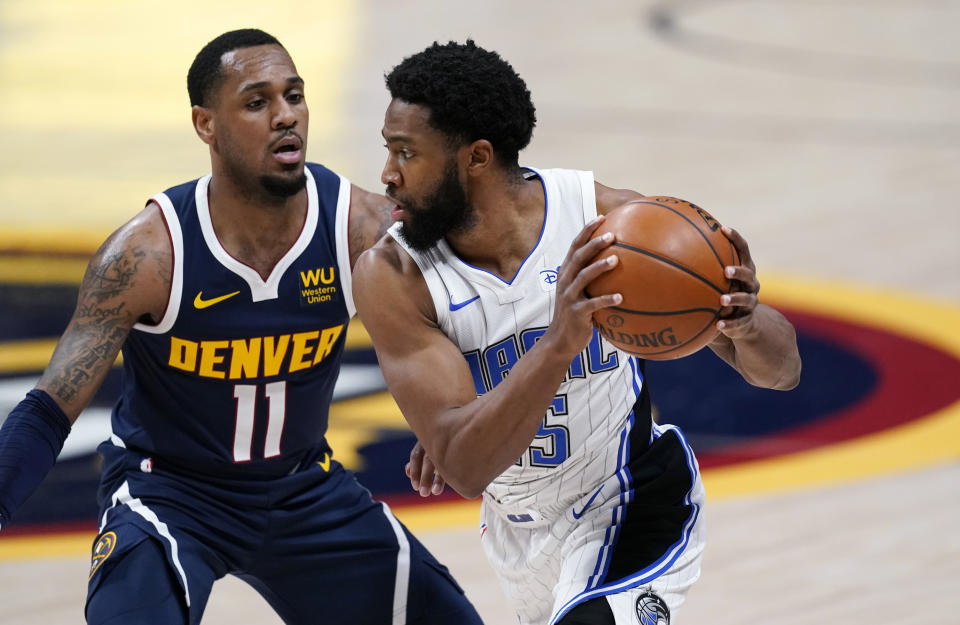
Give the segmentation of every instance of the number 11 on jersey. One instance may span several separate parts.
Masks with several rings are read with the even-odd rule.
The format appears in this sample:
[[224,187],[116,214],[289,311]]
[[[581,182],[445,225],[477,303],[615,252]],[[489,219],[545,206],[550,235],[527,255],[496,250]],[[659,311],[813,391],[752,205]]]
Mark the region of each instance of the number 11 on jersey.
[[[252,459],[251,452],[255,421],[255,413],[258,385],[234,385],[234,396],[237,401],[235,432],[233,447],[234,462],[246,462]],[[264,390],[268,403],[268,413],[267,432],[263,453],[263,459],[271,458],[280,455],[280,443],[284,425],[286,401],[286,381],[277,381],[265,385]]]

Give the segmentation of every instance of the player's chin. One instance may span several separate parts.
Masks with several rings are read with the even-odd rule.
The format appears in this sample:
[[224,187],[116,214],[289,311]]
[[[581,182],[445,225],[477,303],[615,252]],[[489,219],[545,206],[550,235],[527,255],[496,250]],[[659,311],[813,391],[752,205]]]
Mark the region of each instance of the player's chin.
[[262,187],[269,195],[281,198],[285,198],[293,196],[302,191],[306,186],[307,179],[302,167],[298,170],[294,170],[283,172],[277,172],[275,171],[260,175],[260,183]]
[[293,163],[277,163],[267,167],[264,171],[263,176],[283,183],[290,184],[303,179],[305,176],[305,163],[303,160]]

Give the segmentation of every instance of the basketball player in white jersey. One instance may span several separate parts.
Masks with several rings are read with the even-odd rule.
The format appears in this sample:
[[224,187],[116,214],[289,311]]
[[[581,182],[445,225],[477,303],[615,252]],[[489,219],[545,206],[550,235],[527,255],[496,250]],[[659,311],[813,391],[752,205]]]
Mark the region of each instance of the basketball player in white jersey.
[[[433,469],[465,497],[483,496],[480,540],[522,625],[666,624],[697,576],[704,543],[703,490],[695,458],[679,428],[652,423],[642,362],[604,341],[591,325],[593,311],[621,302],[620,293],[588,298],[583,287],[618,261],[589,262],[612,239],[589,239],[605,213],[642,195],[597,184],[590,172],[519,167],[517,153],[529,143],[536,117],[525,83],[502,58],[469,42],[433,46],[404,60],[386,78],[392,98],[382,131],[389,153],[382,176],[397,222],[384,238],[358,261],[354,283],[355,304],[374,342],[388,386],[430,459],[412,456],[413,486],[429,491]],[[758,282],[746,242],[733,230],[726,230],[743,263],[725,270],[743,289],[721,297],[724,309],[712,350],[754,385],[788,390],[797,384],[801,366],[793,327],[780,313],[757,301]]]

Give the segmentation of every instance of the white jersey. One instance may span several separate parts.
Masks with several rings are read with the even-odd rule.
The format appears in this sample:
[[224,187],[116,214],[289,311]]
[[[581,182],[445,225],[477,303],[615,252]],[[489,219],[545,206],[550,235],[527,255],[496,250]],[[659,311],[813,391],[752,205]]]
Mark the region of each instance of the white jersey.
[[[638,587],[663,574],[687,547],[702,497],[695,461],[678,430],[652,452],[656,457],[650,485],[632,476],[664,431],[652,423],[649,398],[643,380],[643,362],[611,345],[595,331],[589,344],[572,362],[529,448],[518,461],[487,486],[484,493],[484,547],[523,623],[548,623],[586,599]],[[575,236],[597,213],[593,174],[581,171],[529,169],[529,177],[539,176],[545,191],[545,214],[540,239],[510,281],[462,261],[443,239],[425,253],[412,250],[404,242],[397,223],[389,231],[419,266],[434,303],[440,329],[459,347],[469,365],[478,396],[490,391],[508,375],[510,369],[542,336],[553,318],[558,270]],[[630,512],[632,502],[650,491],[650,510],[662,503],[665,482],[678,517],[674,527],[648,540],[639,532],[628,535],[617,530]],[[616,545],[626,542],[631,552],[639,550],[631,541],[643,543],[636,561]],[[688,553],[687,563],[695,554],[693,571],[698,571],[699,549]],[[631,519],[645,522],[647,513],[637,511]]]
[[[441,330],[461,349],[471,368],[479,396],[500,383],[519,358],[541,337],[553,318],[556,292],[557,272],[573,239],[596,214],[593,174],[567,170],[546,170],[537,172],[543,182],[546,198],[544,225],[539,241],[510,282],[460,260],[444,240],[424,254],[408,250],[419,266],[430,291]],[[641,390],[642,378],[630,356],[611,345],[595,331],[589,346],[572,362],[536,437],[524,455],[486,488],[486,494],[516,515],[528,514],[534,519],[552,515],[549,509],[592,488],[616,466],[620,431]],[[390,232],[405,246],[397,232],[398,224]]]

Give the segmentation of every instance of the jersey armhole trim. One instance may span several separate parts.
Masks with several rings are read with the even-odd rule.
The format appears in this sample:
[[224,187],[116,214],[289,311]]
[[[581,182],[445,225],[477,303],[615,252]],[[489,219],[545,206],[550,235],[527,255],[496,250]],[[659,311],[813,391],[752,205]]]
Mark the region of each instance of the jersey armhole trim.
[[594,218],[598,215],[596,200],[595,179],[592,171],[579,171],[576,172],[580,182],[582,197],[582,206],[584,221],[584,225]]
[[431,267],[426,258],[412,252],[407,247],[399,233],[400,223],[399,221],[388,229],[388,234],[396,241],[400,248],[412,258],[419,268],[434,306],[438,327],[445,328],[449,321],[449,314],[447,310],[448,301],[438,299],[439,295],[447,292],[435,268]]
[[181,304],[183,281],[183,239],[178,217],[171,201],[165,193],[160,193],[150,198],[160,209],[171,244],[172,266],[172,275],[166,309],[160,322],[155,326],[137,322],[132,329],[151,334],[163,334],[169,332],[175,324]]
[[335,219],[335,247],[341,286],[343,290],[343,296],[348,316],[352,318],[356,314],[356,310],[352,294],[352,269],[350,261],[349,232],[352,190],[350,180],[338,174],[340,182]]

